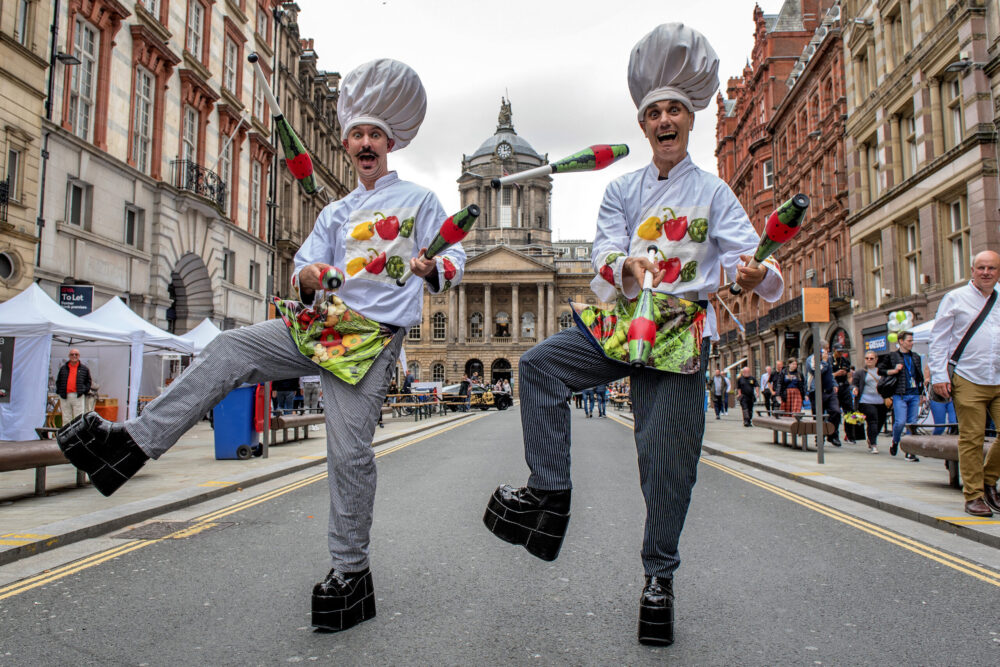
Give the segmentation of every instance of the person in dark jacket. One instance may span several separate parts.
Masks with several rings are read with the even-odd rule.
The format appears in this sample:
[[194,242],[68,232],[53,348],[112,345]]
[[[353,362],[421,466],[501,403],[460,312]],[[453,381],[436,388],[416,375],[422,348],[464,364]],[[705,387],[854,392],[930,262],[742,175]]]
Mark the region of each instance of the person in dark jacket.
[[[907,423],[917,422],[921,398],[926,382],[922,369],[920,354],[912,352],[913,342],[912,332],[898,332],[897,350],[881,357],[878,367],[878,375],[897,378],[895,393],[892,398],[893,402],[893,418],[892,441],[890,448],[890,455],[895,456],[898,450],[899,441]],[[919,460],[914,454],[906,453],[905,460],[909,462],[915,462]]]
[[750,367],[743,367],[740,377],[737,380],[737,390],[739,394],[739,401],[741,405],[743,414],[743,423],[744,427],[748,427],[752,426],[752,412],[754,403],[759,393],[759,382],[750,373]]
[[75,348],[70,350],[68,361],[63,364],[58,373],[56,383],[56,392],[60,397],[63,425],[69,424],[72,420],[85,413],[85,397],[92,387],[92,378],[88,367],[80,362],[80,351]]
[[798,360],[790,357],[787,362],[787,368],[776,379],[776,388],[775,392],[779,398],[781,410],[788,413],[796,413],[801,412],[805,390],[805,381],[803,375],[798,369]]
[[[822,403],[827,421],[833,424],[833,433],[826,438],[830,444],[837,447],[842,446],[838,433],[842,415],[838,395],[838,385],[833,373],[833,365],[829,353],[829,344],[825,340],[821,342],[821,359],[819,373],[821,380]],[[813,367],[814,354],[806,358],[806,376],[812,380],[809,389],[810,398],[814,396],[816,377]],[[811,411],[816,412],[815,400]]]

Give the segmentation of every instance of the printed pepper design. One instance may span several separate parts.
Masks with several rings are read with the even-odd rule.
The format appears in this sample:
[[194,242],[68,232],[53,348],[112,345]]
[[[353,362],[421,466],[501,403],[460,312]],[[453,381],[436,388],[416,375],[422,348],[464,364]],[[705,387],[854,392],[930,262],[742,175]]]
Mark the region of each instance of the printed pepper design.
[[386,217],[380,211],[375,214],[376,219],[374,223],[375,230],[379,237],[384,240],[395,240],[399,234],[400,228],[399,219],[395,216],[390,216]]
[[397,255],[393,255],[386,260],[385,272],[391,277],[397,279],[401,277],[405,271],[405,263],[402,257]]
[[688,282],[692,281],[696,278],[698,265],[697,261],[692,260],[684,264],[684,265],[680,272],[680,278],[681,282]]
[[663,231],[668,240],[675,241],[679,241],[683,239],[688,229],[688,221],[686,216],[677,217],[673,209],[664,206],[663,210],[669,213],[670,217],[664,220],[662,224]]
[[637,235],[641,238],[647,240],[655,240],[659,238],[663,225],[663,224],[660,218],[656,216],[652,216],[642,223],[637,230]]
[[682,264],[680,259],[676,257],[668,258],[663,252],[658,250],[658,254],[664,259],[658,262],[657,268],[666,272],[661,282],[671,283],[675,282],[680,274],[682,269]]
[[608,282],[613,285],[615,284],[614,279],[614,271],[612,266],[620,257],[624,256],[624,253],[618,252],[612,252],[606,256],[604,264],[599,271],[600,275]]
[[446,257],[441,258],[442,261],[444,276],[446,280],[450,281],[456,276],[457,270],[454,264],[450,259]]
[[360,223],[354,227],[351,233],[352,238],[362,241],[371,239],[374,234],[374,226],[373,222],[369,221]]
[[347,263],[346,268],[348,275],[353,276],[365,268],[369,261],[369,259],[365,257],[360,256],[352,259]]
[[400,224],[399,235],[405,238],[409,238],[411,236],[414,226],[415,220],[412,216],[403,220]]
[[382,272],[386,265],[387,261],[386,252],[378,252],[373,248],[369,248],[369,251],[374,255],[365,266],[365,271],[373,274],[377,274]]
[[690,223],[688,227],[688,235],[690,239],[698,243],[701,243],[705,241],[707,237],[707,226],[708,222],[706,218],[695,218]]

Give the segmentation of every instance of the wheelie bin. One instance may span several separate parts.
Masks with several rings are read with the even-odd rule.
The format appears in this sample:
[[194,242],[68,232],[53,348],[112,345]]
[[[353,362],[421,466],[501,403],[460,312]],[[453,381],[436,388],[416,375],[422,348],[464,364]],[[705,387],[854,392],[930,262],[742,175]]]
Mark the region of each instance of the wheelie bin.
[[213,410],[215,456],[216,460],[227,459],[248,459],[261,453],[261,447],[258,442],[258,431],[255,422],[255,408],[258,385],[245,385],[232,390]]

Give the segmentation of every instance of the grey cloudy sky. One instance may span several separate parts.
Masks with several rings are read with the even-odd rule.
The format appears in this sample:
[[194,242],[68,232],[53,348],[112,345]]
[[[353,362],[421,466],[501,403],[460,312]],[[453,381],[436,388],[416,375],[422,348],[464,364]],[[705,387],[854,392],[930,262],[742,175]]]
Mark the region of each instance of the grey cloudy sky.
[[[562,175],[553,177],[552,224],[555,239],[593,239],[596,215],[606,184],[616,176],[647,165],[651,152],[639,128],[625,78],[630,48],[658,23],[680,21],[706,34],[720,57],[720,84],[741,73],[753,45],[753,0],[717,0],[713,2],[659,2],[628,0],[507,0],[501,3],[472,0],[353,0],[349,2],[299,0],[301,37],[314,38],[320,68],[345,74],[360,63],[384,56],[404,61],[418,72],[428,93],[428,113],[418,136],[407,148],[390,156],[390,166],[404,178],[433,189],[450,213],[459,207],[457,184],[463,154],[470,154],[495,131],[501,96],[510,96],[515,130],[539,152],[555,160],[594,143],[628,143],[631,155],[600,172]],[[695,164],[715,174],[715,103],[697,115],[689,149]],[[783,0],[759,0],[764,13],[778,13]]]

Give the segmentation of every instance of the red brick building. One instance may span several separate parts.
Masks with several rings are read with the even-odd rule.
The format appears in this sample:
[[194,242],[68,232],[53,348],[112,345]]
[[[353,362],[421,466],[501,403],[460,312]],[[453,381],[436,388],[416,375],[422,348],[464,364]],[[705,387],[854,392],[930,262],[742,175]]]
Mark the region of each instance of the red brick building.
[[[790,80],[803,74],[809,62],[803,62],[803,53],[815,37],[834,0],[786,0],[778,15],[765,15],[758,5],[754,10],[755,41],[751,57],[741,76],[729,79],[725,97],[718,95],[717,158],[719,175],[730,185],[759,232],[771,211],[789,196],[787,192],[794,190],[805,174],[812,174],[815,155],[805,155],[835,137],[831,132],[818,144],[811,137],[812,147],[805,143],[795,165],[784,165],[788,173],[784,174],[774,160],[776,147],[774,132],[779,128],[777,114],[791,117],[793,125],[798,121],[799,104],[787,98]],[[756,374],[785,352],[767,320],[772,305],[760,303],[754,294],[736,298],[723,291],[720,295],[739,320],[747,327],[747,341],[740,341],[735,323],[722,308],[718,308],[720,339],[715,362],[723,368],[745,357]],[[819,84],[795,86],[795,96],[805,105]],[[812,64],[809,72],[840,65],[840,55],[835,62],[829,54],[830,65]],[[843,90],[842,74],[837,76],[839,90]],[[838,49],[827,44],[823,53]],[[843,165],[843,151],[840,147],[839,165]],[[812,127],[801,135],[805,141]],[[845,252],[846,244],[841,243],[841,253]],[[789,299],[790,287],[783,299]]]

